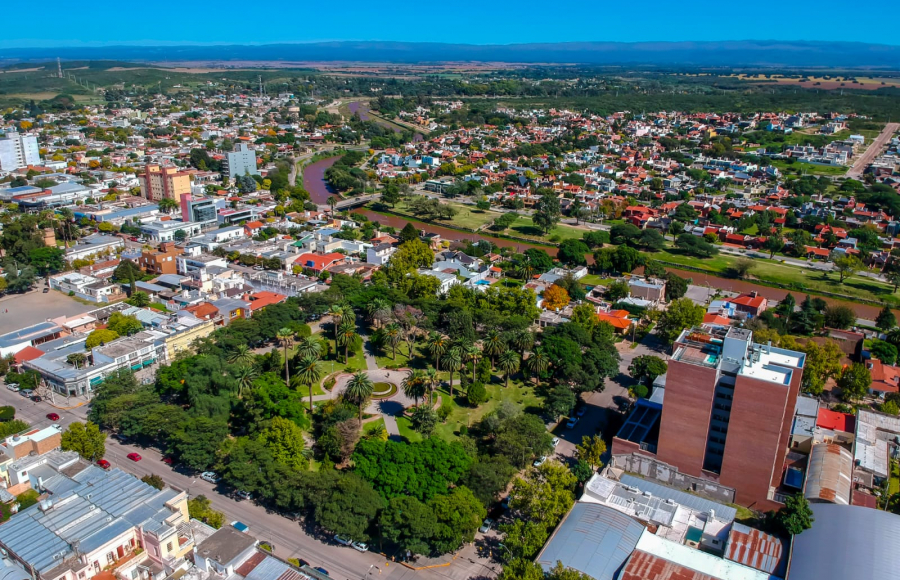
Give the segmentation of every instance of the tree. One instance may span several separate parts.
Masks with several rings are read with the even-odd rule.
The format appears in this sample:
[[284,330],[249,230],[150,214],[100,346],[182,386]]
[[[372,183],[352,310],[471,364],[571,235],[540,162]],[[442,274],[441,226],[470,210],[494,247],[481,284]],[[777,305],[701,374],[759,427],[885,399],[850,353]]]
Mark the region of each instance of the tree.
[[242,365],[237,367],[232,371],[232,375],[238,386],[238,398],[243,398],[244,394],[250,391],[254,381],[257,377],[257,372],[253,367]]
[[569,238],[563,241],[559,246],[557,257],[561,263],[576,266],[582,266],[587,264],[585,256],[590,251],[587,245],[581,240]]
[[141,481],[160,491],[165,487],[165,483],[159,475],[153,474],[142,476]]
[[634,358],[631,364],[628,368],[629,372],[634,379],[647,385],[648,387],[652,385],[654,380],[659,376],[666,373],[667,369],[667,365],[665,361],[657,356],[649,355],[641,355]]
[[895,316],[888,306],[884,306],[876,318],[876,327],[885,332],[897,326],[897,321]]
[[452,490],[449,494],[436,496],[428,503],[435,515],[437,522],[433,543],[434,551],[441,554],[455,551],[465,544],[473,541],[475,533],[487,514],[485,507],[475,496],[470,489],[463,485]]
[[338,344],[344,347],[345,351],[344,361],[349,363],[349,349],[359,337],[359,335],[356,330],[356,324],[351,320],[347,320],[345,319],[338,329]]
[[110,316],[107,322],[107,329],[116,333],[120,336],[129,336],[143,330],[143,324],[133,316],[126,316],[119,312],[113,312]]
[[294,336],[294,332],[289,327],[283,327],[278,330],[276,334],[276,338],[281,344],[284,350],[285,372],[285,383],[290,385],[289,366],[289,358],[287,355],[287,350],[293,342]]
[[844,305],[830,305],[825,310],[824,317],[825,325],[832,328],[841,329],[846,329],[855,324],[857,317],[855,312],[851,307]]
[[71,423],[61,437],[61,448],[65,451],[75,451],[83,458],[88,461],[93,462],[101,458],[105,455],[105,444],[106,434],[100,431],[99,427],[94,423],[88,421],[87,423],[75,422]]
[[314,516],[317,524],[323,528],[358,541],[365,541],[369,539],[368,530],[372,521],[384,505],[384,500],[372,487],[370,483],[353,473],[342,475],[335,471],[322,485],[312,502]]
[[449,377],[450,397],[453,398],[453,381],[454,373],[462,370],[464,362],[462,348],[458,346],[453,346],[443,356],[441,360],[444,362],[445,369],[449,371],[450,375]]
[[415,408],[411,416],[411,421],[413,429],[418,432],[424,437],[430,437],[436,427],[438,422],[438,418],[435,412],[429,404],[425,406],[419,406]]
[[897,291],[900,287],[900,269],[894,269],[889,271],[884,274],[886,279],[893,287],[895,294]]
[[295,370],[295,376],[300,380],[302,384],[307,385],[309,389],[309,413],[313,414],[312,385],[321,381],[321,370],[318,358],[313,355],[307,355],[300,359],[297,364]]
[[504,373],[505,377],[505,386],[508,387],[510,376],[519,370],[520,360],[518,354],[511,350],[506,350],[499,355],[497,362],[498,369]]
[[540,231],[546,235],[553,229],[560,220],[561,212],[559,199],[553,192],[548,192],[541,196],[535,205],[535,211],[532,217],[533,224],[538,227]]
[[99,346],[104,345],[120,337],[115,331],[104,329],[98,329],[91,332],[88,336],[85,342],[85,348],[89,350]]
[[836,342],[828,339],[821,344],[809,339],[800,349],[806,354],[801,386],[804,391],[812,395],[817,396],[823,392],[824,386],[829,379],[836,377],[841,370],[841,365],[840,361],[843,354]]
[[607,450],[605,443],[601,437],[597,435],[589,436],[585,435],[582,439],[582,443],[576,447],[577,455],[579,461],[583,461],[589,464],[593,472],[602,466],[602,458]]
[[484,385],[479,382],[473,382],[468,388],[466,392],[467,400],[471,406],[476,407],[488,401],[489,397],[488,393]]
[[889,342],[878,340],[874,340],[869,350],[872,357],[877,359],[888,365],[892,365],[896,362],[898,354],[898,348]]
[[609,284],[606,289],[606,296],[609,301],[613,303],[628,297],[630,294],[630,288],[627,282],[623,280],[615,280]]
[[673,273],[667,273],[664,277],[666,282],[665,293],[665,301],[670,302],[683,297],[686,293],[691,280],[683,278]]
[[556,284],[552,284],[543,294],[543,305],[545,309],[557,311],[569,304],[570,300],[568,292],[562,287]]
[[172,198],[165,197],[161,199],[157,203],[159,211],[166,214],[170,214],[178,209],[178,202]]
[[15,293],[23,293],[29,291],[35,282],[35,270],[29,266],[21,269],[18,273],[13,269],[8,270],[5,278],[8,292]]
[[225,521],[225,517],[223,513],[212,509],[210,500],[203,495],[196,496],[198,497],[188,499],[188,508],[190,518],[199,520],[207,524],[215,529],[221,528]]
[[382,202],[388,204],[393,208],[401,199],[401,195],[398,187],[394,185],[387,185],[382,192],[381,199]]
[[132,296],[128,299],[128,303],[134,306],[141,308],[147,307],[150,303],[150,299],[148,295],[144,292],[140,291],[133,291]]
[[406,496],[399,496],[390,499],[386,508],[381,511],[378,524],[380,530],[384,537],[399,545],[403,550],[407,550],[414,554],[428,554],[432,551],[431,542],[437,528],[437,520],[431,507],[415,498]]
[[696,304],[688,298],[681,298],[672,302],[660,317],[657,326],[657,332],[660,337],[668,343],[672,343],[680,334],[682,330],[701,324],[704,316],[706,312],[704,307]]
[[65,268],[64,250],[54,247],[42,247],[30,250],[28,254],[29,264],[42,276],[55,272],[59,272]]
[[639,245],[644,248],[649,250],[656,251],[662,250],[665,244],[665,239],[658,229],[646,229],[641,232],[638,241]]
[[549,366],[549,358],[542,348],[536,348],[525,362],[526,369],[535,379],[535,383],[539,382],[540,375],[546,372]]
[[401,231],[399,235],[399,239],[401,244],[412,241],[417,241],[420,239],[420,235],[419,231],[412,223],[408,222]]
[[872,381],[870,371],[864,364],[858,363],[852,363],[851,365],[844,368],[837,381],[837,385],[841,390],[841,396],[846,400],[857,400],[863,397],[866,393]]
[[420,369],[410,369],[401,382],[401,387],[406,396],[414,399],[418,408],[420,398],[423,398],[427,390],[428,386],[424,371]]
[[762,248],[770,253],[770,259],[774,257],[775,253],[782,251],[785,245],[781,235],[771,236],[763,243]]
[[371,396],[374,389],[373,382],[365,371],[358,371],[352,375],[345,388],[343,395],[346,399],[358,407],[359,411],[358,420],[361,428],[362,411],[365,404]]
[[783,532],[792,536],[798,535],[807,529],[811,528],[814,518],[811,508],[807,499],[801,494],[796,494],[788,497],[785,501],[785,505],[776,513],[775,522]]
[[556,525],[575,503],[574,491],[576,480],[568,468],[556,461],[547,461],[538,467],[530,469],[524,477],[516,480],[510,495],[510,507],[520,512],[521,519],[537,523],[549,530]]
[[737,278],[741,279],[745,278],[750,271],[755,267],[755,263],[751,260],[746,258],[737,258],[730,268],[732,275]]
[[856,256],[850,255],[844,255],[833,260],[834,267],[838,272],[840,276],[839,283],[843,283],[845,279],[855,274],[858,270],[862,268],[862,262]]
[[293,470],[300,470],[308,467],[308,460],[305,454],[305,441],[303,429],[291,420],[276,416],[270,420],[268,425],[257,435],[257,441],[267,449],[275,461]]
[[576,398],[574,393],[571,389],[564,385],[556,385],[550,391],[545,399],[544,408],[547,413],[556,419],[562,416],[566,416],[570,414],[576,405]]

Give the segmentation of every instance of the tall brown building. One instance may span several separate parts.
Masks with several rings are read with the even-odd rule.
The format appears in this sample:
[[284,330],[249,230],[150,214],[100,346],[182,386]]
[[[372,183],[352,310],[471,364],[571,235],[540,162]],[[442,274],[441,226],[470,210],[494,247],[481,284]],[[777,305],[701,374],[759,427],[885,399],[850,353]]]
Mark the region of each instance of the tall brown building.
[[184,250],[178,247],[172,242],[164,242],[159,244],[158,248],[154,250],[143,249],[137,264],[147,273],[159,275],[166,274],[177,274],[176,262],[176,258],[182,254]]
[[687,475],[734,489],[736,502],[759,509],[778,508],[777,490],[782,481],[792,421],[805,361],[805,354],[753,342],[752,331],[742,328],[685,330],[675,343],[665,379],[664,398],[641,403],[614,440],[612,454],[635,453],[649,455]]
[[163,167],[149,163],[145,168],[145,172],[138,176],[141,190],[141,196],[151,201],[158,201],[164,198],[171,198],[180,204],[180,196],[191,193],[191,173],[183,171],[171,166]]

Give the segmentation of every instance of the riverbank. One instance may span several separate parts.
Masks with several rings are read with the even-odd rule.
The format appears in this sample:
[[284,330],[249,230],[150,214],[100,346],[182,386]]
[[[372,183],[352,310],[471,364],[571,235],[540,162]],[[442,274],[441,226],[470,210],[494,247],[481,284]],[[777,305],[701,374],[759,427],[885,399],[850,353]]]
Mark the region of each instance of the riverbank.
[[325,178],[325,171],[334,165],[342,155],[335,155],[306,165],[303,169],[303,188],[310,194],[310,198],[313,203],[320,205],[324,205],[328,203],[328,198],[333,196],[340,197],[338,193],[331,189]]

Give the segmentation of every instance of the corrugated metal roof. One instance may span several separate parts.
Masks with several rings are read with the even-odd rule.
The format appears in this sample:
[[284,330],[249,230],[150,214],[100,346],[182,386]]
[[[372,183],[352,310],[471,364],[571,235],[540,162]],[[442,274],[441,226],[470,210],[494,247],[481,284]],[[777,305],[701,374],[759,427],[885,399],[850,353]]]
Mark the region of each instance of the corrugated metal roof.
[[619,480],[624,484],[652,493],[654,496],[672,500],[695,511],[708,513],[714,509],[716,519],[724,521],[733,521],[737,513],[735,508],[647,480],[625,473]]
[[892,513],[863,507],[822,503],[811,505],[815,520],[811,528],[793,538],[792,554],[790,568],[788,573],[790,580],[812,580],[883,579],[896,578],[900,569],[900,517]]
[[756,569],[781,577],[785,574],[787,550],[784,544],[779,538],[739,523],[734,523],[730,532],[725,554],[726,558]]
[[587,574],[597,580],[614,580],[618,572],[634,549],[644,529],[642,525],[627,515],[602,505],[583,503],[576,503],[539,555],[536,561],[545,571],[549,571],[559,560],[563,565]]
[[682,566],[639,550],[635,550],[618,580],[716,580],[711,576]]
[[823,501],[845,505],[850,505],[852,483],[853,455],[838,444],[823,444],[813,446],[809,459],[806,486],[804,496],[810,501]]

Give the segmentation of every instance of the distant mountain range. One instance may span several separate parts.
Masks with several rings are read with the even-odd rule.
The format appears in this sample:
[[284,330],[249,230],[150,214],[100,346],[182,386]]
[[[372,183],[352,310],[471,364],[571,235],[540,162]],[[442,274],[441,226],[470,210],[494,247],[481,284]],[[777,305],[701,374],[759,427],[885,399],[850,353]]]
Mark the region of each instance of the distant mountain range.
[[877,67],[900,70],[900,46],[847,42],[791,41],[748,41],[713,42],[644,42],[636,43],[590,42],[496,45],[361,41],[343,41],[287,44],[249,45],[195,45],[139,46],[133,45],[94,47],[0,49],[0,61],[11,62],[47,60],[59,57],[68,60],[179,61],[341,61],[417,63],[470,61],[475,62],[532,63],[569,63],[593,65],[640,65],[701,67],[768,66],[849,68]]

